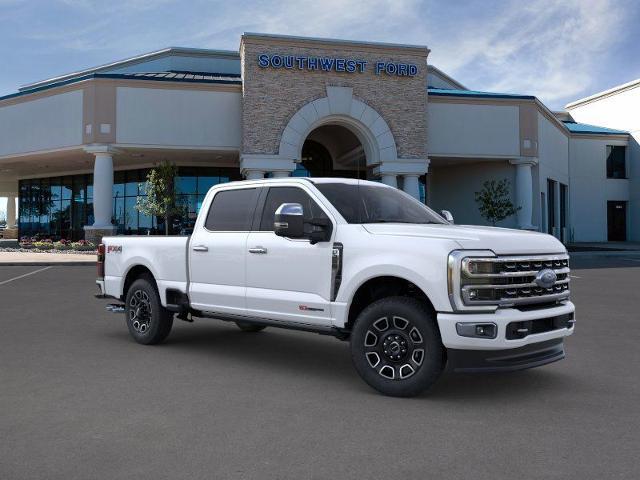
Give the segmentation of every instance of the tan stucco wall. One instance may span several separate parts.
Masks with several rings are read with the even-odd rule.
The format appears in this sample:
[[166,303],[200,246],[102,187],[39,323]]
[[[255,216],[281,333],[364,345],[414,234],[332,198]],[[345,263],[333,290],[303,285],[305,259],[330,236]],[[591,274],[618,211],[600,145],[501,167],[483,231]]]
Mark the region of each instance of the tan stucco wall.
[[[266,37],[244,36],[241,45],[241,55],[243,78],[242,152],[246,154],[277,154],[282,133],[290,118],[304,105],[327,95],[326,86],[353,87],[353,96],[378,112],[388,124],[396,142],[399,158],[426,158],[427,59],[428,49],[424,48],[393,46],[376,47],[370,44],[318,42],[301,39],[276,40]],[[368,62],[365,73],[346,73],[278,68],[263,68],[258,65],[258,55],[262,53],[287,55],[360,59]],[[375,74],[375,64],[379,61],[416,64],[419,69],[414,77]]]

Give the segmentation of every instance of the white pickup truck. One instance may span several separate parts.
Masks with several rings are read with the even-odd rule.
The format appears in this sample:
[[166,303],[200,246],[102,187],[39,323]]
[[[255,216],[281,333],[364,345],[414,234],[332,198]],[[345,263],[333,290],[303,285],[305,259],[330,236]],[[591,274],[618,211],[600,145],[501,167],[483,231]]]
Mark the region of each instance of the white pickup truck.
[[353,364],[363,380],[382,393],[395,396],[414,396],[434,383],[446,365],[456,371],[504,371],[535,367],[564,358],[563,339],[574,332],[574,306],[569,300],[569,266],[566,248],[551,235],[524,231],[473,226],[457,226],[398,189],[374,182],[332,178],[289,178],[226,183],[212,188],[204,200],[191,237],[105,237],[99,249],[98,269],[100,296],[114,297],[125,303],[109,305],[112,311],[124,311],[129,332],[140,344],[157,344],[169,335],[175,314],[182,320],[205,317],[235,322],[242,331],[253,332],[272,326],[328,334],[350,342]]

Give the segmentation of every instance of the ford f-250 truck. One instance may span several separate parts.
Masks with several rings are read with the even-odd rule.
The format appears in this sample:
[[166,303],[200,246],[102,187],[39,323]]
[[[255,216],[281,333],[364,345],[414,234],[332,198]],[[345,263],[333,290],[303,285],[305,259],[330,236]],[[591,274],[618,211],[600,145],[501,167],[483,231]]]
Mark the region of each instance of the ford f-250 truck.
[[474,226],[458,226],[398,189],[375,182],[330,178],[288,178],[227,183],[213,187],[206,196],[190,237],[106,236],[99,250],[98,270],[100,295],[120,299],[124,304],[111,304],[108,308],[125,313],[128,330],[138,344],[158,344],[169,335],[174,318],[190,321],[197,316],[235,322],[242,331],[255,332],[271,326],[328,334],[349,341],[354,367],[367,383],[384,394],[403,397],[417,394],[435,382],[447,363],[452,370],[474,372],[515,370],[539,366],[564,358],[563,339],[574,331],[574,306],[569,299],[569,259],[565,247],[552,236],[526,231]]

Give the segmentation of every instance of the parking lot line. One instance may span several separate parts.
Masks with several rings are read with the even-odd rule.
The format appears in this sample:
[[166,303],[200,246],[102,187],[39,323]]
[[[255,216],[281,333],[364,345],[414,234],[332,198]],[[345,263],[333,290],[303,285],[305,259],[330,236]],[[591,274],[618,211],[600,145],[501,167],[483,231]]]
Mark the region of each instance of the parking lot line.
[[22,275],[0,282],[0,286],[19,279],[35,274],[49,269],[53,267],[49,266],[48,266]]

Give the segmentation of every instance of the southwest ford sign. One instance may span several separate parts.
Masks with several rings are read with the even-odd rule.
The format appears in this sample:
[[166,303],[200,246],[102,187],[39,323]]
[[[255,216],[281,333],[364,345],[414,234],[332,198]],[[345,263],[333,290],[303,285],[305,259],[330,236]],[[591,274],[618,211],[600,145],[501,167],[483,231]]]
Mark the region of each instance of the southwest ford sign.
[[258,65],[262,68],[284,69],[314,71],[341,72],[353,74],[360,73],[364,73],[370,67],[376,75],[403,76],[411,77],[416,75],[418,70],[415,64],[400,63],[379,61],[375,62],[370,66],[367,61],[355,59],[349,59],[333,57],[315,57],[273,54],[260,54],[258,57]]

